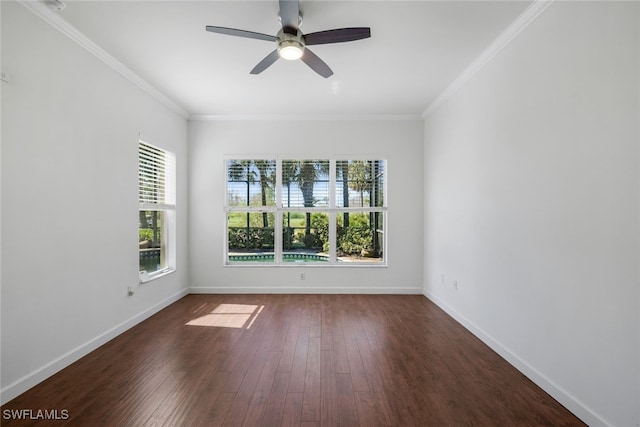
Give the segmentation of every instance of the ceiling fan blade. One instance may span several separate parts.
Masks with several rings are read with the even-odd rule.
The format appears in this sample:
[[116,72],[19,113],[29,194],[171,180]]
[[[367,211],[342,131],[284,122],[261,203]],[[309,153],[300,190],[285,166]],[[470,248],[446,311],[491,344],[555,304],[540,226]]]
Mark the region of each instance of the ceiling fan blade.
[[251,70],[250,74],[258,74],[264,71],[265,70],[275,62],[279,57],[278,51],[276,49],[272,52],[261,61]]
[[279,0],[280,11],[279,12],[284,32],[289,33],[295,35],[299,26],[299,17],[300,13],[299,8],[299,0]]
[[305,45],[314,45],[336,43],[352,41],[368,38],[371,36],[371,31],[369,27],[357,27],[353,28],[345,28],[329,30],[311,33],[304,35]]
[[210,32],[228,35],[268,41],[274,41],[278,40],[276,36],[269,35],[261,33],[254,32],[243,30],[231,28],[214,26],[206,26],[206,30]]
[[306,47],[301,58],[301,60],[317,73],[323,77],[327,78],[334,74],[333,72],[327,64],[321,59],[311,51]]

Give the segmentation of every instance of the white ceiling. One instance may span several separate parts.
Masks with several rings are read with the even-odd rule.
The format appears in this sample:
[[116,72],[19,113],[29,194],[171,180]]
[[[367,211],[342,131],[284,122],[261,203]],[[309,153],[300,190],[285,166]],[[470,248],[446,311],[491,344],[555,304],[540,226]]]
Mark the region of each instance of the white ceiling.
[[370,26],[372,38],[348,43],[313,46],[312,50],[332,68],[335,74],[327,79],[322,78],[301,62],[280,60],[260,75],[250,75],[249,71],[276,47],[273,42],[234,37],[206,32],[205,25],[225,26],[276,35],[279,29],[277,0],[249,1],[70,1],[59,14],[66,21],[192,115],[419,115],[512,22],[526,9],[530,1],[300,1],[300,8],[303,15],[302,31],[306,33],[342,27]]

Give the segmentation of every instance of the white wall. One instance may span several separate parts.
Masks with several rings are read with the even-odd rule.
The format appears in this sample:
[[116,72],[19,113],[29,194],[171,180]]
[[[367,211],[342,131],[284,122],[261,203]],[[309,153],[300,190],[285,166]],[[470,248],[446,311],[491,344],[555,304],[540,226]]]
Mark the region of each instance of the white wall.
[[[247,121],[202,121],[190,122],[189,134],[190,174],[190,207],[189,211],[191,292],[253,292],[422,293],[422,239],[423,121]],[[388,199],[389,205],[387,217],[388,267],[229,267],[223,267],[223,243],[225,228],[223,207],[225,174],[223,168],[225,155],[260,155],[299,156],[370,155],[382,156],[388,160]],[[300,271],[306,271],[306,281],[299,280]]]
[[[2,63],[9,80],[2,88],[2,288],[1,292],[2,402],[7,401],[185,293],[188,281],[186,207],[187,121],[161,105],[103,63],[20,5],[12,2],[2,2]],[[140,286],[134,296],[127,296],[127,286],[138,282],[137,223],[137,148],[139,131],[176,153],[178,161],[178,269],[176,273]]]
[[[425,119],[425,294],[446,309],[590,425],[634,426],[640,424],[639,259],[640,182],[639,151],[639,3],[555,2],[450,100]],[[458,280],[458,291],[451,285]]]

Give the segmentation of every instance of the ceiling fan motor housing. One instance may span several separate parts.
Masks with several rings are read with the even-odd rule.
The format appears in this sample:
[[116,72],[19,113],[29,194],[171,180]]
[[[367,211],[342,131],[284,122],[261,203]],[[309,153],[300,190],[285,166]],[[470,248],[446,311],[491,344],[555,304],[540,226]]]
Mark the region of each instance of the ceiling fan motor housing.
[[279,56],[284,59],[291,60],[299,59],[303,54],[305,47],[303,35],[299,30],[296,30],[296,34],[292,34],[283,30],[279,30],[277,37],[277,47]]

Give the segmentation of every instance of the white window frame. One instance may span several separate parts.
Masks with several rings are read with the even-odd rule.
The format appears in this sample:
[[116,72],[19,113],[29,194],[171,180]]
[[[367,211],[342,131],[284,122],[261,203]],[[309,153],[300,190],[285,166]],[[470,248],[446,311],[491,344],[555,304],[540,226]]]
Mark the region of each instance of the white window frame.
[[[228,267],[311,267],[316,268],[339,267],[388,267],[388,240],[386,236],[388,231],[388,161],[385,156],[357,155],[346,156],[290,155],[286,156],[266,155],[225,155],[223,162],[224,201],[223,206],[223,266]],[[283,261],[283,212],[316,212],[327,213],[329,217],[329,261],[320,263],[316,262],[306,262],[300,263]],[[336,255],[337,243],[337,215],[345,212],[379,212],[383,213],[382,224],[382,231],[385,235],[383,242],[383,261],[368,262],[364,261],[356,262],[339,262]],[[228,216],[229,212],[270,213],[274,214],[275,221],[274,228],[274,263],[248,261],[234,262],[229,262],[228,237]],[[291,160],[328,160],[330,168],[329,173],[329,207],[287,207],[282,205],[282,162]],[[228,206],[228,172],[227,165],[230,160],[276,160],[276,170],[275,206]],[[337,161],[384,161],[384,179],[382,183],[384,198],[383,207],[336,207],[336,166]]]
[[[176,157],[174,153],[159,146],[140,134],[138,146],[138,177],[139,211],[158,211],[163,212],[162,236],[161,247],[163,263],[160,269],[152,272],[140,270],[140,283],[145,283],[176,271],[176,163]],[[164,160],[163,168],[164,174],[164,180],[158,179],[157,185],[160,189],[156,192],[143,192],[141,180],[141,150],[144,146],[162,153]]]

